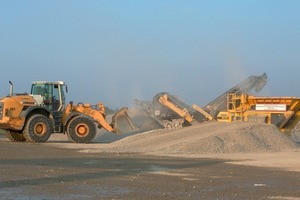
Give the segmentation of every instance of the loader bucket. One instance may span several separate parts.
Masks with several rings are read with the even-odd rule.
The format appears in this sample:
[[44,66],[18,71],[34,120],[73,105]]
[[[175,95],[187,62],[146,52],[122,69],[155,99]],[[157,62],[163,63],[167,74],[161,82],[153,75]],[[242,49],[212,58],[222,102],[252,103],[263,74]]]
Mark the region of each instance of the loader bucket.
[[123,107],[112,117],[112,121],[110,125],[113,127],[113,132],[119,134],[127,133],[139,130],[133,125],[132,121],[127,112],[128,108]]

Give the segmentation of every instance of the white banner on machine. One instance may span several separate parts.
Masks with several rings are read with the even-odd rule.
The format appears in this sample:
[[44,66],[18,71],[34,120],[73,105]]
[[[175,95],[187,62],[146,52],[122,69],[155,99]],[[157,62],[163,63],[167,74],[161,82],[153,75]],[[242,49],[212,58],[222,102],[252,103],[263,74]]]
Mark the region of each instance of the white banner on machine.
[[285,104],[256,104],[256,110],[259,111],[272,111],[270,110],[275,111],[286,111],[287,107]]

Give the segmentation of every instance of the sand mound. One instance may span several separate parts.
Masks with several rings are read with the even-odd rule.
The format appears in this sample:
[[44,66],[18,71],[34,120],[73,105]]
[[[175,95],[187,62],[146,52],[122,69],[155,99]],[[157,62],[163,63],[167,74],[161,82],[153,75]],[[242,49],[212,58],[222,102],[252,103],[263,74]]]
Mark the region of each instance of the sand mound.
[[117,141],[109,144],[100,144],[99,149],[87,150],[81,150],[85,152],[89,151],[108,152],[116,152],[120,153],[124,152],[151,153],[158,155],[185,154],[209,154],[232,153],[270,152],[274,152],[291,150],[295,150],[297,146],[293,141],[279,131],[276,127],[272,125],[252,123],[243,122],[231,123],[208,122],[201,124],[174,130],[156,130],[132,135]]

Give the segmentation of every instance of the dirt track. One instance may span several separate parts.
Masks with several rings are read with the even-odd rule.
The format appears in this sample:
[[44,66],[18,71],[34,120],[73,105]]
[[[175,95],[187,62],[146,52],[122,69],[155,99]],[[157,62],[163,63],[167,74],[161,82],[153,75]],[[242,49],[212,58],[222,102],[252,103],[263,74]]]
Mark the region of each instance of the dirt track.
[[[70,143],[65,135],[54,134],[47,143],[42,144],[22,143],[13,143],[4,138],[0,138],[0,174],[0,193],[1,199],[155,199],[293,199],[299,199],[300,193],[300,155],[299,146],[273,128],[265,125],[241,124],[233,124],[228,126],[223,124],[203,124],[198,127],[192,127],[175,130],[161,130],[120,136],[101,132],[93,144],[76,144]],[[203,143],[199,146],[199,142],[203,140],[216,148],[210,150]]]

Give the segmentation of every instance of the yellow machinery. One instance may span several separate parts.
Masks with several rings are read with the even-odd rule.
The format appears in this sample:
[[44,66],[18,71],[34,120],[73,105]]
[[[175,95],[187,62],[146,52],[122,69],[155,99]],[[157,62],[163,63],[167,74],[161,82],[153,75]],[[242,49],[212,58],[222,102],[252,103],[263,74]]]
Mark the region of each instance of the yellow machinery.
[[206,111],[208,114],[214,118],[216,118],[220,111],[226,110],[227,104],[227,95],[229,94],[233,94],[240,95],[243,93],[248,93],[252,91],[253,90],[257,93],[261,91],[262,88],[266,85],[267,81],[268,78],[266,73],[264,73],[260,75],[259,76],[255,75],[250,76],[246,79],[234,86],[224,93],[212,101],[205,106],[201,108]]
[[[135,100],[136,105],[142,108],[142,110],[159,126],[152,126],[155,128],[174,128],[183,127],[209,120],[215,120],[219,112],[226,109],[227,103],[227,95],[232,93],[239,94],[253,90],[258,92],[265,86],[267,81],[267,76],[265,72],[259,76],[252,75],[243,81],[233,87],[212,101],[202,108],[194,104],[190,106],[183,101],[176,95],[172,95],[166,92],[161,92],[153,97],[152,101],[147,101]],[[227,117],[227,113],[225,113],[225,118]]]
[[145,113],[150,116],[149,121],[153,120],[156,122],[156,126],[153,128],[167,128],[172,129],[181,127],[186,126],[190,126],[193,121],[194,121],[193,117],[191,113],[192,108],[186,104],[180,99],[176,96],[170,94],[166,92],[161,92],[153,97],[152,102],[146,101],[135,100],[135,103],[142,108]]
[[0,99],[0,129],[6,130],[8,138],[13,141],[44,142],[48,140],[52,133],[66,133],[73,142],[80,143],[89,143],[96,137],[96,123],[99,128],[103,128],[110,132],[118,133],[129,132],[135,130],[135,128],[130,119],[127,113],[127,108],[123,108],[114,115],[110,124],[105,119],[105,107],[101,102],[95,106],[88,104],[79,103],[75,106],[71,101],[67,106],[65,95],[65,90],[67,93],[67,85],[62,81],[54,82],[38,81],[32,83],[31,94],[19,94],[13,95],[13,86],[11,82],[10,93],[8,96]]
[[300,119],[300,98],[296,97],[268,97],[250,96],[244,93],[240,95],[234,94],[227,94],[227,111],[219,113],[217,117],[218,121],[232,122],[233,121],[249,121],[264,122],[268,124],[273,124],[277,126],[282,132],[286,133],[290,133],[292,129],[296,126]]
[[187,109],[188,108],[180,108],[176,105],[170,101],[170,97],[166,93],[162,95],[158,99],[160,103],[165,106],[171,109],[172,110],[185,120],[189,123],[191,123],[193,120],[193,118]]
[[203,115],[207,120],[211,120],[211,121],[215,119],[210,115],[210,114],[200,107],[198,105],[194,104],[191,106],[197,111]]

